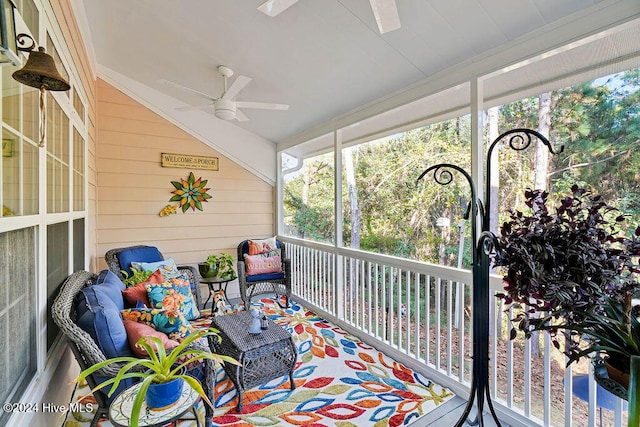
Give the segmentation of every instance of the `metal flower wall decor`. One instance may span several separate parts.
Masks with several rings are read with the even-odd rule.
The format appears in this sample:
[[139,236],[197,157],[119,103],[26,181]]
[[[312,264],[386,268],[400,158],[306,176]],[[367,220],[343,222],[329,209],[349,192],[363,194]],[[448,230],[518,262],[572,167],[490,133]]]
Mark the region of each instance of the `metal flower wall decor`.
[[211,188],[205,188],[208,181],[201,178],[196,179],[192,171],[186,179],[181,179],[178,181],[170,181],[175,189],[171,194],[175,194],[168,200],[171,202],[180,202],[176,205],[167,205],[159,213],[160,216],[166,216],[177,212],[177,208],[180,208],[184,214],[190,207],[194,212],[197,209],[203,211],[202,203],[213,197],[206,192]]

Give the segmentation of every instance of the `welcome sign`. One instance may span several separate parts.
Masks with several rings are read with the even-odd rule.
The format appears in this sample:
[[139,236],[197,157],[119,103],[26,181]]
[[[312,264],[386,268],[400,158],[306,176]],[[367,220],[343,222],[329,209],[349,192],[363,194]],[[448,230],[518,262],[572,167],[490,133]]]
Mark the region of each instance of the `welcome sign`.
[[218,171],[219,169],[218,157],[211,157],[187,155],[180,154],[162,153],[161,156],[161,163],[162,167],[184,168],[191,169],[201,169]]

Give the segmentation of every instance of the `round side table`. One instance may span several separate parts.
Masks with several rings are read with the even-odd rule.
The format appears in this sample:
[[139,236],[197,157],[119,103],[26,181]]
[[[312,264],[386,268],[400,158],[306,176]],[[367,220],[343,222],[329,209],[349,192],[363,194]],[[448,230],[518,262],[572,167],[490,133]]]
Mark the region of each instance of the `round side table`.
[[[177,403],[169,408],[162,410],[150,410],[143,401],[142,405],[138,425],[148,427],[163,426],[174,421],[181,420],[195,420],[198,427],[202,427],[195,406],[200,398],[199,394],[188,384],[185,382],[182,393]],[[130,421],[133,402],[137,393],[141,386],[141,383],[137,383],[122,392],[114,399],[109,408],[109,419],[114,426],[121,427],[126,427],[130,425]],[[184,416],[189,412],[193,415],[189,417]]]
[[226,279],[218,277],[204,278],[200,277],[200,282],[208,285],[209,294],[204,304],[205,309],[210,299],[212,298],[213,292],[218,292],[223,291],[225,300],[228,306],[233,307],[227,296],[227,287],[229,282],[236,279],[234,278],[230,278]]

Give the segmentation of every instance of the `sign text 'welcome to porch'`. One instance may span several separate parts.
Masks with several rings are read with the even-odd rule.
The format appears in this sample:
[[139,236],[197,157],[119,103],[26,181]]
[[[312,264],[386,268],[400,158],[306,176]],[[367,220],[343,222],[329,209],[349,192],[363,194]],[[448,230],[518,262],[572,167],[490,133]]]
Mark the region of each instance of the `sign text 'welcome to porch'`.
[[161,166],[165,167],[212,170],[217,171],[219,170],[219,163],[217,157],[211,157],[187,155],[180,154],[162,153],[161,156]]

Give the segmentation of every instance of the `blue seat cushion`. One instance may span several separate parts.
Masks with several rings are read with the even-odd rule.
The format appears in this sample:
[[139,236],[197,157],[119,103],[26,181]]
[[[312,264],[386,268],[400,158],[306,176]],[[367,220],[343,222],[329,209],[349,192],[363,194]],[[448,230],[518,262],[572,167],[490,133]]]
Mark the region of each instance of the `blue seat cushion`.
[[93,285],[82,290],[76,298],[76,322],[81,329],[88,333],[101,349],[107,358],[133,355],[128,344],[127,335],[120,313],[120,309],[116,305],[111,299],[104,285]]
[[258,282],[262,281],[275,280],[284,279],[285,275],[281,272],[279,273],[273,273],[259,274],[246,276],[246,281],[249,282]]
[[109,270],[102,270],[97,277],[95,286],[97,286],[108,295],[109,298],[115,303],[116,307],[120,310],[124,308],[124,302],[122,292],[126,287],[115,273],[114,273]]
[[163,257],[157,248],[152,246],[143,246],[145,247],[127,249],[120,251],[117,255],[118,260],[122,270],[126,271],[129,276],[131,275],[131,262],[144,262],[148,263],[162,261]]

